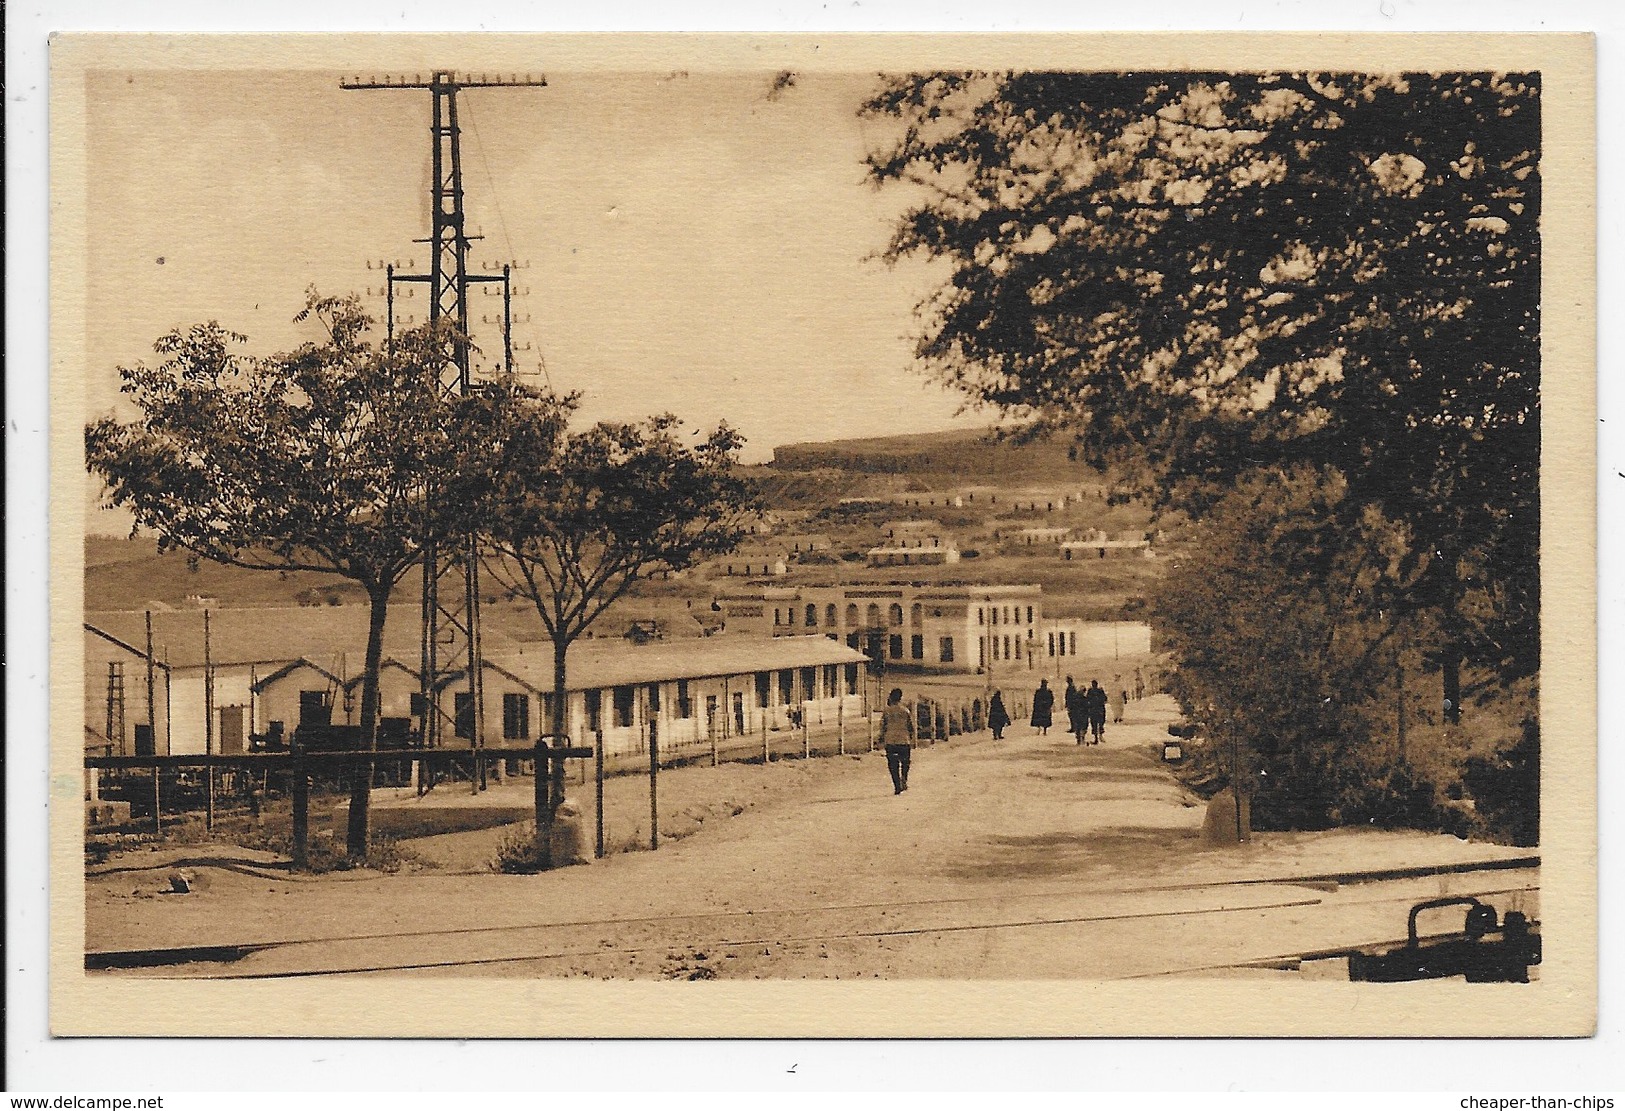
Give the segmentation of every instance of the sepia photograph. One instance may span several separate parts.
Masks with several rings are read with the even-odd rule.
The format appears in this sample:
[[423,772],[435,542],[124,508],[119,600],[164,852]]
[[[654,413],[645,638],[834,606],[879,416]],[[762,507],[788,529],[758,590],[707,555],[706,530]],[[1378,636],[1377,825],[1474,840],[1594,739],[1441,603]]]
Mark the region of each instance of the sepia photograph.
[[1593,42],[1583,36],[62,36],[52,42],[52,1031],[69,1035],[829,1037],[1209,1035],[1584,1035],[1596,1027],[1596,692]]

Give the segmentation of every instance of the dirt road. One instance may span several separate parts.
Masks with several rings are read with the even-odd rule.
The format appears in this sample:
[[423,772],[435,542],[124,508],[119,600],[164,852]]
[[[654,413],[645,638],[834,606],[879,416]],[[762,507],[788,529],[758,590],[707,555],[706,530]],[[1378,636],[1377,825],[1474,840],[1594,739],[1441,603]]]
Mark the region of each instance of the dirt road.
[[[880,754],[663,773],[660,791],[691,811],[702,796],[740,800],[710,810],[691,837],[540,876],[417,873],[383,877],[360,873],[295,880],[246,853],[192,854],[201,888],[183,896],[152,893],[167,871],[165,858],[116,860],[88,881],[87,948],[93,952],[219,946],[209,959],[106,974],[251,977],[325,974],[685,978],[1083,978],[1222,973],[1279,956],[1401,937],[1410,903],[1444,893],[1496,891],[1498,903],[1538,911],[1538,877],[1532,869],[1479,871],[1351,885],[1327,878],[1354,873],[1513,861],[1529,852],[1418,833],[1370,831],[1261,835],[1245,846],[1206,846],[1199,839],[1203,807],[1179,787],[1156,756],[1174,707],[1163,699],[1146,699],[1097,746],[1078,747],[1063,733],[1017,726],[999,743],[983,733],[917,749],[908,793],[894,795]],[[488,833],[425,842],[455,865],[477,863]],[[633,813],[638,783],[628,780],[606,813]]]

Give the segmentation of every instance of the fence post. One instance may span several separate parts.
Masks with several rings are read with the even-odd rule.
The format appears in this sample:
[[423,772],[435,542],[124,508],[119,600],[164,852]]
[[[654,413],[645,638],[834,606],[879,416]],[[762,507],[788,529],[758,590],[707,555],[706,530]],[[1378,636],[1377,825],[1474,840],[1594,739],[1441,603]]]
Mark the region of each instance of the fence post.
[[658,850],[658,813],[657,798],[658,756],[658,736],[656,730],[650,729],[648,743],[650,775],[650,787],[649,791],[651,824],[650,839],[651,851]]
[[[761,726],[764,762],[764,767],[770,763],[770,746],[768,732],[769,707],[761,707]],[[771,700],[771,689],[768,699]]]
[[810,740],[807,704],[804,700],[801,705],[801,728],[803,743],[803,760],[810,759]]
[[718,766],[718,743],[717,732],[718,724],[715,720],[707,719],[707,731],[710,744],[711,766],[714,768]]
[[295,867],[302,868],[308,864],[308,831],[309,785],[302,756],[302,745],[296,733],[289,746],[290,789],[292,798],[292,818],[293,862]]
[[596,799],[595,854],[596,858],[603,858],[605,853],[604,810],[604,744],[602,727],[595,731],[595,795]]
[[837,756],[845,756],[845,742],[844,706],[846,695],[844,689],[844,678],[843,687],[837,699]]
[[161,765],[155,761],[153,768],[154,834],[160,834],[162,829],[161,814]]
[[872,710],[866,708],[865,714],[865,718],[868,752],[873,753],[875,749],[874,736],[874,727]]

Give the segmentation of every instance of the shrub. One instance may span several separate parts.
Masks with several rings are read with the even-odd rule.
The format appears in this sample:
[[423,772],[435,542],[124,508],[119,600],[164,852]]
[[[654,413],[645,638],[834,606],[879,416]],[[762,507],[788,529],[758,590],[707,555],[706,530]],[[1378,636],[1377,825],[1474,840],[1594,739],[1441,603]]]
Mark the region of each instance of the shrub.
[[1533,846],[1539,844],[1540,806],[1540,744],[1538,726],[1533,720],[1526,720],[1518,739],[1488,755],[1468,757],[1463,775],[1463,782],[1475,805],[1476,812],[1486,833],[1520,846]]
[[493,871],[505,874],[532,874],[545,870],[549,865],[549,847],[545,838],[539,837],[533,821],[518,826],[507,834],[499,844],[490,866]]

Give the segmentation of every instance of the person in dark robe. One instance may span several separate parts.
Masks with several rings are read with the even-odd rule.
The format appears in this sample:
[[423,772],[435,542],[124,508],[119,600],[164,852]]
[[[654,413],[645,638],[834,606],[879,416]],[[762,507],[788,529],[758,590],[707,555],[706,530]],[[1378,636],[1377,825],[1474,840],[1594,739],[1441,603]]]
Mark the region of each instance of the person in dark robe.
[[1107,709],[1107,696],[1096,680],[1091,680],[1090,687],[1083,697],[1086,703],[1088,720],[1092,738],[1091,743],[1098,744],[1103,738]]
[[1011,724],[1011,719],[1003,701],[1001,692],[995,691],[992,696],[989,707],[988,723],[993,735],[993,740],[1002,740],[1003,731]]
[[1048,688],[1047,679],[1041,681],[1033,696],[1032,711],[1030,723],[1032,727],[1040,731],[1040,735],[1047,735],[1047,731],[1053,722],[1054,692]]
[[1063,702],[1068,719],[1068,732],[1074,736],[1076,743],[1082,744],[1084,731],[1087,727],[1087,713],[1083,693],[1076,687],[1072,676],[1067,676]]

